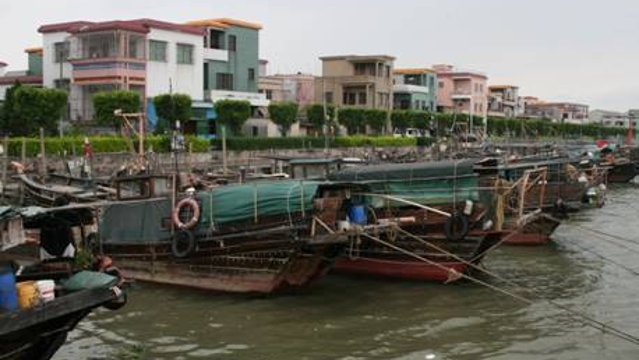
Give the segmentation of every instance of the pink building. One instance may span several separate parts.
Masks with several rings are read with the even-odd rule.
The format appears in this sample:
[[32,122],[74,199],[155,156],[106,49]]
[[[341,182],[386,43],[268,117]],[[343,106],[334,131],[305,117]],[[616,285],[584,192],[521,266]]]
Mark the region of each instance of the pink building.
[[433,70],[437,73],[438,81],[438,110],[445,112],[457,112],[474,115],[483,118],[487,115],[487,93],[488,95],[487,83],[488,77],[484,74],[479,72],[459,69],[455,68],[451,65],[438,64],[433,66]]

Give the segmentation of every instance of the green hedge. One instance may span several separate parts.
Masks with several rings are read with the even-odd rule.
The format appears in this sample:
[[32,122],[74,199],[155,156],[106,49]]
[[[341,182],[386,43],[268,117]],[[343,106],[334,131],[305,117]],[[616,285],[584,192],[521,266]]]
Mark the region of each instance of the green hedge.
[[[45,152],[49,155],[57,155],[72,154],[75,147],[75,154],[80,156],[83,152],[84,137],[74,137],[54,138],[45,138]],[[124,152],[129,151],[128,145],[123,137],[109,136],[98,136],[94,137],[89,137],[93,153],[105,153]],[[166,152],[170,151],[170,138],[159,136],[153,136],[145,138],[145,149],[149,150],[152,148],[154,152]],[[209,141],[205,139],[189,136],[186,137],[187,147],[190,143],[193,152],[205,152],[209,150]],[[40,150],[40,141],[36,138],[25,138],[26,146],[26,156],[30,157],[39,155]],[[21,157],[22,138],[13,138],[9,140],[9,156]],[[135,145],[137,149],[137,139]]]
[[[325,141],[323,137],[302,137],[280,138],[258,138],[236,137],[231,137],[227,139],[227,148],[230,150],[246,150],[253,151],[258,150],[281,149],[307,149],[311,148],[320,149],[325,147]],[[413,138],[377,137],[361,136],[353,136],[349,137],[339,137],[329,140],[329,147],[355,147],[376,146],[380,147],[387,146],[412,146],[417,145],[417,140]],[[211,142],[214,149],[218,150],[222,148],[221,139],[213,139]]]

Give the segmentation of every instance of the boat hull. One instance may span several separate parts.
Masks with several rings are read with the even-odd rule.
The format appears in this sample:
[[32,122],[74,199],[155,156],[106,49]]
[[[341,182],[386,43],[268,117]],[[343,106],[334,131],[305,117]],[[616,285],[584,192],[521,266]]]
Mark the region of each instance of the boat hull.
[[368,240],[363,240],[361,249],[350,248],[336,260],[334,268],[339,273],[410,280],[429,281],[444,283],[454,282],[463,278],[462,274],[470,273],[474,265],[479,264],[488,250],[498,243],[499,237],[498,233],[466,238],[462,240],[453,242],[441,237],[422,237],[417,234],[413,233],[415,237],[419,237],[423,241],[418,241],[412,236],[393,241],[394,245],[425,259],[426,261],[421,260],[394,249],[386,248],[382,245],[375,244]]
[[520,223],[513,228],[510,233],[503,233],[503,243],[507,245],[526,245],[530,246],[539,245],[543,245],[549,242],[553,233],[561,223],[561,220],[546,213],[539,212],[526,216],[528,217],[520,221]]
[[[190,287],[205,290],[235,293],[259,293],[266,294],[283,291],[290,291],[310,286],[320,280],[331,268],[336,255],[343,249],[344,244],[339,242],[331,244],[304,246],[288,243],[277,244],[264,242],[262,250],[259,243],[245,244],[227,254],[211,255],[211,248],[203,247],[185,259],[177,259],[170,255],[165,247],[156,247],[150,252],[134,255],[136,250],[132,248],[110,246],[105,249],[116,262],[125,276],[141,281]],[[155,260],[152,253],[157,254]]]
[[394,261],[371,258],[340,258],[335,263],[335,268],[337,272],[359,275],[363,275],[423,281],[431,281],[444,283],[459,280],[462,274],[467,272],[469,266],[462,262],[440,262],[432,264],[421,261],[400,260]]
[[616,164],[609,169],[607,175],[607,179],[608,183],[628,183],[636,177],[638,173],[637,168],[635,164],[631,162],[620,164]]
[[94,308],[111,303],[119,297],[112,290],[105,288],[100,288],[67,295],[44,305],[6,315],[0,319],[0,360],[49,360],[65,342],[68,332],[72,331],[80,321],[90,313]]

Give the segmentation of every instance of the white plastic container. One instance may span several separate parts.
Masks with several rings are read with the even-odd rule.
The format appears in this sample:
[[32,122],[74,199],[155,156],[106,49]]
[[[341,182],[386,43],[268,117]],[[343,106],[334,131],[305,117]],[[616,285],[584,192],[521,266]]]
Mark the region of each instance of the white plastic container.
[[337,224],[338,231],[341,232],[347,231],[351,229],[351,225],[349,221],[338,221]]
[[55,282],[52,280],[41,280],[36,282],[36,286],[38,290],[40,300],[45,303],[51,301],[55,299]]

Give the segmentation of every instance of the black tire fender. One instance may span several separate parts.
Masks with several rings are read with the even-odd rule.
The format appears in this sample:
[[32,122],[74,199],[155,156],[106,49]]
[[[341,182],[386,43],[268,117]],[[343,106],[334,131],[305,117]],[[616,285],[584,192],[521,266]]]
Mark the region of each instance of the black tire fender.
[[196,243],[194,234],[190,231],[186,230],[178,230],[174,235],[172,240],[171,249],[173,256],[177,258],[185,258],[191,254],[194,251]]
[[469,229],[469,218],[465,215],[463,213],[455,212],[446,220],[445,227],[444,229],[446,238],[450,241],[459,241],[464,239],[468,235]]

